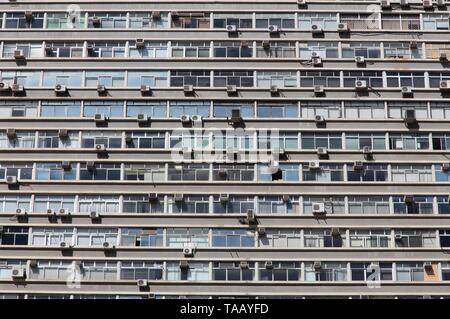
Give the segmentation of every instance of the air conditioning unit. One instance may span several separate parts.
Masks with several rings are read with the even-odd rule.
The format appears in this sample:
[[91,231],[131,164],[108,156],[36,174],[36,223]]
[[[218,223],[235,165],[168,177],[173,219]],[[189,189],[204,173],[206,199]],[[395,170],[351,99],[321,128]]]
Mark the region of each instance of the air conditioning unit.
[[448,57],[447,53],[440,53],[439,58],[440,61],[442,62],[446,62],[448,61]]
[[56,214],[55,211],[54,211],[51,209],[47,209],[47,215],[55,215]]
[[187,124],[191,122],[191,119],[189,115],[182,115],[180,118],[180,119],[183,124]]
[[266,228],[264,227],[258,227],[257,230],[257,232],[260,237],[264,237],[266,234]]
[[418,47],[418,43],[415,41],[411,41],[409,47],[410,45],[410,49],[417,49]]
[[18,180],[16,176],[6,176],[6,184],[9,185],[14,185],[18,184]]
[[15,215],[18,216],[23,216],[27,214],[27,213],[24,209],[18,208],[17,208],[15,212]]
[[312,57],[311,62],[313,66],[321,66],[323,64],[322,59],[321,57]]
[[320,162],[318,161],[311,161],[308,163],[308,167],[311,171],[311,169],[315,170],[313,169],[319,169],[320,167]]
[[179,267],[182,269],[187,269],[189,268],[189,264],[188,261],[184,260],[181,260],[179,264]]
[[153,11],[151,15],[152,19],[155,20],[160,20],[161,18],[161,12],[159,11]]
[[410,195],[405,195],[403,199],[404,203],[408,205],[410,205],[414,203],[414,196]]
[[325,123],[325,118],[321,115],[315,115],[315,118],[314,119],[317,124],[321,124]]
[[269,33],[272,34],[276,34],[280,32],[279,27],[276,25],[270,25],[268,28]]
[[137,122],[141,124],[144,124],[150,122],[150,117],[148,115],[144,114],[143,115],[142,113],[137,115]]
[[446,5],[446,0],[436,0],[436,5],[439,7],[445,7]]
[[14,83],[11,87],[11,90],[13,94],[20,94],[24,93],[25,90],[23,85],[15,84]]
[[313,268],[317,270],[317,269],[321,269],[322,267],[322,263],[319,261],[315,261],[313,264]]
[[103,242],[102,247],[105,249],[114,249],[115,247],[114,245],[108,242]]
[[262,45],[263,49],[267,50],[270,49],[270,41],[266,40],[264,40],[263,42],[262,40]]
[[67,129],[62,129],[58,130],[58,135],[60,139],[65,139],[69,137],[69,133]]
[[359,80],[355,82],[355,88],[358,90],[366,90],[368,88],[367,83],[365,80]]
[[423,6],[425,9],[429,9],[433,8],[433,4],[432,0],[423,0]]
[[408,86],[404,86],[400,88],[402,89],[401,90],[402,96],[411,96],[413,92],[412,89],[412,87]]
[[63,241],[59,243],[59,247],[63,249],[68,249],[72,248],[72,246],[66,242],[64,241]]
[[353,168],[355,171],[358,170],[363,170],[364,168],[364,163],[361,161],[355,161],[353,164]]
[[365,62],[365,57],[363,56],[356,56],[355,59],[356,64],[365,64],[366,60]]
[[195,252],[194,249],[195,248],[190,247],[186,247],[182,249],[184,250],[183,251],[184,257],[194,257]]
[[236,85],[227,85],[226,88],[227,93],[232,94],[233,94],[237,93],[237,89]]
[[347,24],[348,23],[339,23],[337,28],[338,32],[343,32],[341,33],[349,32],[350,30]]
[[13,55],[16,60],[25,59],[25,57],[23,51],[24,50],[14,50]]
[[68,161],[63,161],[61,165],[61,166],[63,169],[64,170],[70,170],[71,168],[71,163]]
[[315,215],[322,215],[326,213],[325,208],[325,204],[323,203],[318,202],[314,202],[313,204],[312,202],[312,214]]
[[247,48],[249,46],[249,42],[247,41],[241,41],[240,44],[241,47]]
[[241,112],[240,109],[232,109],[231,113],[231,121],[234,125],[235,124],[242,122]]
[[323,147],[319,147],[318,149],[317,147],[317,155],[320,156],[324,156],[328,155],[328,151],[327,148]]
[[89,214],[90,219],[98,219],[100,218],[100,214],[96,211],[91,211]]
[[404,120],[406,124],[412,124],[416,122],[416,119],[415,110],[407,110],[405,111]]
[[314,34],[323,34],[323,30],[319,25],[315,25],[315,24],[311,26],[311,32]]
[[382,9],[390,9],[391,7],[391,5],[390,0],[381,0],[380,3]]
[[193,115],[192,118],[191,117],[193,123],[196,124],[200,124],[204,121],[203,120],[202,116],[198,115]]
[[450,163],[448,162],[444,163],[442,163],[441,168],[441,170],[446,172],[450,171]]
[[229,195],[227,194],[220,194],[220,195],[219,199],[221,203],[225,203],[229,201]]
[[183,200],[183,194],[174,194],[174,201],[177,202],[182,202]]
[[249,267],[249,263],[245,261],[241,261],[239,265],[241,269],[248,269]]
[[141,49],[145,47],[145,43],[144,39],[140,38],[138,40],[137,38],[135,42],[136,44],[136,48],[137,48]]
[[273,267],[273,262],[271,261],[266,261],[264,265],[265,268],[268,269],[272,269]]
[[409,6],[409,1],[407,0],[400,0],[400,5],[404,7]]
[[154,202],[158,201],[158,194],[156,193],[149,193],[148,196],[149,202]]
[[91,161],[90,161],[86,163],[86,167],[88,171],[92,171],[95,170],[95,162]]
[[332,228],[331,231],[331,235],[334,236],[340,236],[341,234],[340,229],[338,228]]
[[96,26],[100,25],[101,21],[101,18],[96,16],[92,17],[92,21],[91,19],[93,25],[98,25]]
[[107,91],[106,87],[104,86],[106,85],[99,85],[101,84],[97,85],[97,92],[100,94],[105,94]]
[[248,209],[246,213],[246,220],[249,224],[252,223],[256,222],[256,215],[253,209]]
[[187,160],[191,160],[193,156],[193,152],[192,148],[187,147],[183,147],[182,150],[182,154],[184,159]]
[[279,93],[279,89],[278,86],[274,85],[271,85],[270,88],[270,92],[271,94],[275,94]]
[[5,82],[0,82],[0,91],[4,92],[12,90],[11,89],[11,88],[9,84]]
[[171,19],[174,20],[178,20],[180,17],[179,13],[177,11],[173,11],[169,14],[171,14]]
[[272,149],[271,152],[274,158],[275,157],[280,158],[280,157],[284,157],[287,153],[285,149],[283,148],[278,148],[276,149]]
[[151,93],[151,89],[150,86],[146,85],[141,85],[140,90],[140,91],[142,95],[146,95]]
[[306,3],[306,0],[297,0],[297,5],[302,6],[306,5],[307,1]]
[[324,86],[320,85],[315,85],[314,88],[314,93],[317,97],[317,95],[321,95],[324,94],[325,91]]
[[423,267],[424,265],[424,269],[430,271],[428,270],[433,270],[433,267],[432,262],[428,261],[425,261]]
[[284,195],[282,196],[282,200],[284,203],[288,203],[290,200],[290,196],[288,195]]
[[26,20],[27,21],[29,22],[33,20],[34,16],[33,18],[33,13],[30,11],[25,11],[24,15]]
[[445,80],[440,82],[440,90],[443,91],[450,91],[450,80]]
[[226,31],[229,33],[236,33],[237,31],[237,26],[233,25],[227,25],[226,27]]
[[7,138],[10,139],[15,139],[17,138],[17,134],[15,129],[7,129],[6,132]]
[[26,275],[25,270],[25,268],[21,266],[13,266],[11,272],[11,278],[14,279],[24,279]]
[[106,152],[107,150],[106,146],[103,144],[95,144],[95,148],[96,152],[101,153]]
[[31,260],[29,260],[29,263],[28,261],[30,268],[34,268],[38,266],[38,261],[35,259]]
[[59,210],[59,215],[63,215],[64,216],[69,214],[69,213],[66,209],[62,208],[60,209]]
[[97,113],[97,114],[94,115],[94,121],[97,123],[102,123],[107,122],[108,118],[106,115]]
[[364,146],[363,149],[363,153],[364,155],[368,155],[372,154],[372,151],[370,147],[368,146]]
[[184,85],[183,90],[185,94],[190,94],[194,92],[194,88],[193,85]]
[[140,287],[147,287],[148,285],[148,281],[144,279],[141,279],[137,280],[137,286]]
[[66,86],[59,84],[57,84],[54,89],[55,94],[59,95],[67,93],[67,91],[68,91]]

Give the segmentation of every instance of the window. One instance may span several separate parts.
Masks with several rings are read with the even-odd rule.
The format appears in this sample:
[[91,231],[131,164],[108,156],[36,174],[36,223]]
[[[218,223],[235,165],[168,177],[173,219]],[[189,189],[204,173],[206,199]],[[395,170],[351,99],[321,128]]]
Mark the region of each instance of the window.
[[93,167],[89,167],[86,163],[80,163],[80,180],[120,180],[120,169],[121,165],[113,163],[102,163],[96,162]]
[[286,149],[299,150],[299,137],[297,132],[276,132],[272,134],[271,132],[260,132],[258,136],[258,149],[276,150],[279,149]]
[[430,231],[426,230],[396,230],[395,235],[395,247],[413,247],[415,248],[419,247],[424,248],[437,248],[436,236],[436,232],[434,230]]
[[340,71],[300,71],[300,87],[313,87],[319,85],[326,87],[340,87]]
[[27,262],[26,260],[8,259],[0,259],[0,279],[3,280],[11,280],[12,270],[12,268],[16,266],[20,266],[25,269]]
[[321,268],[315,269],[312,263],[305,263],[305,281],[347,281],[347,263],[329,262],[321,262]]
[[381,18],[382,26],[382,30],[420,30],[420,15],[409,15],[403,14],[405,15],[395,14],[382,14]]
[[334,233],[330,230],[313,230],[306,229],[304,232],[304,247],[308,248],[339,247],[346,247],[346,239],[345,234],[338,233]]
[[291,182],[295,182],[299,181],[299,164],[290,164],[280,163],[276,172],[273,171],[273,167],[270,166],[270,164],[258,164],[258,176],[257,180],[262,182],[283,181]]
[[422,15],[423,25],[423,29],[426,30],[448,30],[449,28],[449,17],[448,13],[427,13],[429,14],[424,14]]
[[78,138],[78,132],[68,131],[68,136],[64,138],[59,138],[58,132],[54,131],[38,131],[38,148],[72,148],[79,147]]
[[35,139],[36,135],[34,131],[16,131],[16,135],[15,138],[9,138],[5,132],[0,133],[0,137],[1,145],[2,148],[34,148],[35,146]]
[[99,85],[103,85],[106,87],[125,87],[125,71],[85,71],[85,87],[96,87]]
[[27,227],[4,226],[3,226],[3,230],[0,234],[0,245],[28,245],[28,236],[29,228]]
[[190,214],[207,214],[210,212],[209,207],[209,196],[193,195],[183,195],[182,200],[175,200],[173,196],[168,197],[168,213],[181,214],[181,213]]
[[425,51],[427,60],[428,59],[439,59],[441,54],[447,54],[447,56],[450,56],[450,44],[446,43],[426,43],[425,45],[426,51]]
[[385,142],[385,138],[384,134],[356,133],[345,133],[346,145],[346,149],[353,150],[361,150],[365,147],[369,147],[371,149],[378,149],[385,150],[386,148]]
[[408,102],[388,102],[388,113],[390,118],[395,118],[402,119],[406,117],[406,110],[414,110],[416,118],[421,119],[428,119],[428,108],[426,102],[416,102],[412,103]]
[[69,168],[63,168],[61,163],[36,163],[36,180],[76,180],[76,175],[77,163],[71,163]]
[[121,236],[121,241],[120,246],[143,247],[160,247],[164,246],[164,241],[163,230],[162,228],[152,229],[148,228],[144,229],[140,228],[122,228],[120,232]]
[[205,13],[197,12],[199,13],[179,12],[175,13],[177,14],[172,13],[172,28],[176,28],[195,29],[199,28],[202,29],[210,28],[210,13]]
[[88,14],[88,28],[109,28],[107,29],[119,28],[123,29],[127,27],[127,12],[120,12],[116,13],[110,12],[93,12]]
[[254,87],[253,75],[253,71],[235,71],[229,70],[231,71],[214,71],[214,82],[213,87],[225,87],[229,85],[234,85],[238,87]]
[[2,213],[6,213],[11,214],[16,212],[16,209],[21,209],[25,211],[30,211],[31,196],[29,195],[14,195],[0,194],[0,212]]
[[96,114],[102,114],[109,117],[123,117],[124,113],[124,103],[121,101],[85,101],[84,106],[83,117],[92,117]]
[[0,179],[5,179],[7,175],[8,176],[15,176],[20,180],[31,180],[33,176],[33,164],[31,163],[23,163],[19,164],[11,163],[1,163],[0,166]]
[[266,103],[260,102],[262,103],[258,103],[257,110],[257,116],[263,118],[298,118],[298,107],[296,103]]
[[16,84],[23,85],[25,88],[30,87],[40,87],[40,71],[1,71],[1,82],[4,82],[10,85]]
[[124,180],[139,181],[165,181],[165,165],[156,163],[154,164],[126,163],[124,169]]
[[448,72],[429,72],[429,84],[430,88],[439,88],[440,86],[440,82],[442,81],[446,81],[450,80],[450,73]]
[[152,87],[168,87],[167,79],[168,75],[167,76],[167,71],[159,71],[145,72],[139,71],[141,72],[128,72],[128,87],[141,87],[142,85],[146,85]]
[[167,262],[167,280],[184,280],[195,281],[210,280],[209,269],[209,263],[205,262],[198,262],[188,261],[188,267],[181,268],[179,262]]
[[35,195],[34,203],[33,207],[35,213],[46,213],[49,208],[55,212],[59,212],[62,208],[67,212],[75,212],[74,202],[75,204],[75,196],[65,195]]
[[97,131],[85,131],[82,133],[81,146],[83,148],[94,148],[98,144],[103,145],[108,148],[121,148],[122,140],[122,136],[121,132]]
[[438,214],[450,214],[450,208],[449,197],[447,196],[436,196],[437,200]]
[[305,30],[311,30],[312,25],[316,25],[323,29],[329,29],[336,30],[338,22],[336,13],[320,13],[300,12],[298,15],[298,24],[300,29]]
[[110,228],[103,228],[99,229],[95,228],[78,228],[77,231],[76,240],[75,244],[78,246],[88,246],[90,247],[95,246],[102,247],[105,242],[109,243],[111,245],[118,245],[118,229]]
[[117,261],[82,261],[82,266],[83,272],[82,270],[83,280],[108,281],[113,281],[117,280]]
[[157,195],[155,199],[150,199],[148,195],[123,195],[123,213],[164,213],[164,195]]
[[141,261],[124,261],[121,263],[120,274],[120,279],[125,280],[136,280],[140,279],[153,280],[163,280],[163,262]]
[[339,53],[338,42],[304,42],[306,43],[301,42],[299,45],[299,55],[300,59],[307,59],[307,60],[311,59],[313,54],[322,58],[339,58]]
[[299,205],[298,201],[293,196],[289,196],[288,201],[281,196],[258,196],[258,213],[263,214],[299,214]]
[[442,165],[437,164],[439,165],[434,165],[435,171],[435,176],[436,182],[446,182],[450,181],[450,172],[442,169]]
[[248,58],[253,57],[253,42],[249,42],[245,41],[240,42],[234,41],[235,42],[225,41],[221,42],[215,41],[214,44],[214,57],[227,58]]
[[394,133],[390,133],[389,138],[389,149],[398,150],[421,150],[425,149],[426,150],[430,148],[428,135],[426,134],[403,133],[399,134]]
[[41,280],[66,280],[68,275],[68,270],[71,266],[73,262],[67,261],[59,261],[55,260],[53,261],[41,260],[37,260],[37,266],[30,269],[30,279]]
[[327,214],[345,214],[345,201],[344,197],[330,196],[303,196],[303,210],[304,214],[311,215],[312,213],[312,207],[313,203],[324,203]]
[[405,203],[404,197],[395,196],[391,199],[393,200],[394,212],[396,214],[433,214],[433,196],[413,196],[413,203]]
[[172,133],[170,137],[170,148],[174,149],[175,148],[179,149],[180,148],[187,148],[204,149],[209,148],[209,135],[203,135],[202,132],[196,131],[185,131],[178,133]]
[[441,262],[442,275],[441,277],[443,281],[447,281],[450,280],[450,263],[446,262]]
[[260,281],[296,281],[300,280],[301,276],[301,269],[300,262],[272,262],[272,268],[270,269],[265,268],[263,263],[260,261],[259,278]]
[[247,14],[225,13],[216,13],[218,14],[214,14],[214,20],[213,27],[216,28],[224,28],[228,25],[233,25],[237,27],[238,28],[252,28],[253,24],[252,20],[253,20],[252,14]]
[[227,131],[218,132],[214,132],[212,138],[212,143],[214,150],[227,150],[231,149],[238,150],[247,150],[254,149],[254,136],[253,132],[245,131],[244,132],[235,130],[231,131],[227,130]]
[[34,12],[31,14],[33,15],[31,20],[28,20],[25,16],[25,12],[10,12],[6,13],[4,26],[6,29],[34,29],[39,28],[39,29],[43,28],[44,22],[44,12],[40,13]]
[[389,197],[385,196],[348,196],[348,206],[350,214],[389,214],[390,212]]
[[295,42],[275,41],[270,41],[268,46],[262,42],[257,42],[256,47],[256,57],[263,58],[296,58],[296,53]]
[[239,281],[250,281],[255,279],[255,262],[248,262],[245,267],[241,267],[240,262],[213,262],[212,273],[213,280]]
[[[214,117],[231,117],[232,115],[232,110],[240,110],[240,113],[241,117],[246,118],[253,118],[254,116],[254,104],[252,103],[230,103],[218,102],[214,102]],[[450,109],[450,104],[449,107]]]
[[354,58],[360,56],[367,58],[373,59],[377,58],[381,58],[381,43],[377,42],[353,42],[345,43],[345,42],[341,44],[342,58]]
[[101,195],[97,196],[83,195],[79,195],[79,212],[84,213],[96,212],[101,213],[118,213],[120,205],[119,204],[119,196],[105,196]]
[[316,149],[320,147],[331,149],[342,149],[342,135],[337,133],[323,134],[325,133],[302,133],[301,138],[302,149]]
[[450,247],[450,230],[439,230],[439,233],[440,247]]
[[343,71],[344,82],[344,87],[355,87],[357,81],[365,81],[369,87],[378,88],[383,87],[383,77],[382,72],[376,71]]
[[74,245],[74,229],[72,228],[38,227],[33,227],[31,237],[31,246],[59,246],[61,242],[65,242],[69,245]]
[[87,56],[91,58],[93,57],[100,58],[120,58],[125,57],[126,42],[122,41],[110,41],[106,42],[102,41],[97,41],[93,42],[89,42],[87,49]]
[[260,248],[261,247],[288,248],[302,248],[302,239],[300,230],[296,229],[267,229],[265,235],[259,235],[258,239]]
[[400,281],[423,281],[424,279],[424,270],[423,263],[420,263],[412,262],[410,263],[396,263],[397,280]]
[[3,53],[2,57],[5,58],[13,58],[14,56],[14,51],[17,50],[21,50],[24,57],[27,58],[39,58],[43,57],[42,43],[14,43],[4,42],[3,47]]
[[450,148],[450,135],[445,133],[432,133],[432,149],[435,150],[446,150]]
[[169,112],[169,117],[180,117],[183,115],[187,115],[191,116],[196,115],[206,117],[210,117],[210,102],[204,101],[170,101]]
[[209,164],[192,164],[176,165],[169,162],[168,175],[168,181],[209,181]]
[[147,116],[158,118],[163,118],[167,117],[167,103],[162,101],[158,102],[158,101],[152,102],[154,101],[126,101],[126,117],[135,117],[139,114],[143,114]]
[[326,119],[342,118],[341,103],[332,101],[307,101],[301,103],[302,117],[310,119],[314,118],[318,115],[322,116]]
[[390,230],[350,230],[349,241],[350,239],[350,247],[357,248],[386,248],[390,247]]
[[181,87],[185,85],[191,85],[195,87],[210,87],[210,71],[171,71],[170,80],[170,87]]
[[43,79],[43,87],[53,87],[57,85],[62,85],[70,87],[81,87],[82,75],[81,71],[77,72],[77,71],[71,72],[73,71],[45,71]]
[[422,43],[418,43],[413,49],[410,42],[384,42],[384,54],[385,58],[390,58],[413,59],[421,59],[423,55],[422,47]]
[[[351,271],[352,281],[365,281],[378,280],[385,281],[392,280],[392,263],[355,263],[351,262]],[[375,273],[375,268],[379,269],[379,273]]]
[[80,101],[41,101],[41,112],[40,117],[81,117],[81,105]]
[[450,119],[450,103],[444,102],[430,102],[431,110],[431,117],[434,119],[438,119],[442,120],[446,119]]
[[409,165],[405,164],[405,165],[401,164],[397,165],[391,164],[392,178],[393,182],[402,182],[419,183],[428,182],[426,183],[432,182],[431,166],[427,165],[421,165],[415,164]]
[[254,232],[249,231],[242,229],[212,229],[212,247],[255,247],[255,236]]
[[179,58],[210,58],[210,41],[171,41],[171,47],[172,57]]
[[129,50],[129,56],[132,58],[164,58],[168,57],[168,49],[167,42],[157,41],[144,41],[144,47],[138,47],[136,43],[130,43]]
[[180,248],[185,247],[209,247],[209,230],[204,228],[169,228],[166,230],[167,238],[167,247],[178,247]]
[[85,22],[85,13],[81,13],[75,17],[75,18],[67,13],[51,12],[47,12],[47,29],[77,29],[84,28]]
[[0,101],[0,117],[38,117],[38,103],[34,101],[19,101]]
[[340,23],[346,23],[350,29],[357,29],[362,30],[375,29],[374,25],[377,25],[376,29],[378,29],[379,13],[373,13],[372,16],[367,13],[340,13]]
[[256,13],[256,28],[268,29],[267,28],[272,25],[278,26],[280,29],[288,28],[292,29],[295,28],[295,17],[294,13],[290,14],[277,13],[273,14],[261,13]]
[[144,131],[140,132],[127,132],[126,139],[126,148],[134,148],[138,149],[145,148],[153,149],[158,148],[165,149],[165,132],[153,132]]
[[345,119],[381,119],[385,118],[385,108],[383,102],[362,102],[359,101],[353,102],[348,101],[344,102],[345,112]]
[[347,178],[349,182],[384,182],[388,180],[388,168],[386,164],[364,164],[363,169],[356,169],[351,165],[347,164]]
[[254,181],[254,164],[213,164],[213,181]]
[[167,28],[169,24],[168,13],[164,12],[160,12],[159,17],[153,15],[148,13],[136,12],[130,12],[129,14],[130,28],[137,29],[160,29]]
[[400,87],[407,86],[415,88],[425,88],[425,77],[423,72],[386,72],[387,82],[387,87]]
[[216,214],[246,214],[248,210],[254,210],[255,206],[254,197],[252,196],[246,196],[230,195],[227,202],[221,201],[219,196],[215,195],[213,198],[213,212]]
[[293,87],[297,87],[297,75],[295,71],[290,72],[284,71],[257,71],[257,87],[265,88],[269,88],[272,86],[276,86],[282,88]]

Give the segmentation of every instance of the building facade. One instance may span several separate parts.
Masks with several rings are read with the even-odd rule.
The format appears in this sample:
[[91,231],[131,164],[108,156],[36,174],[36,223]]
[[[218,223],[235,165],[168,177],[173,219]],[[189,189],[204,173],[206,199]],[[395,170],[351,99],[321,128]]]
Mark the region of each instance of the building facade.
[[221,298],[447,298],[450,294],[450,70],[449,6],[446,1],[364,1],[284,0],[98,1],[4,0],[0,1],[0,298]]

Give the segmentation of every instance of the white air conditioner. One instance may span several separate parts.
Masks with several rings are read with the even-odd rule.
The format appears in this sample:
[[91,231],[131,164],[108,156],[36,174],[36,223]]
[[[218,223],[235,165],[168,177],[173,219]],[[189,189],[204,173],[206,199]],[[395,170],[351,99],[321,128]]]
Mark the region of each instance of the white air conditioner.
[[279,89],[277,85],[271,85],[270,88],[270,92],[271,94],[275,94],[279,92]]
[[314,119],[316,123],[321,124],[325,122],[325,118],[321,115],[315,115],[315,118]]
[[106,115],[97,113],[97,114],[94,115],[94,121],[97,123],[103,123],[107,121],[108,119]]
[[144,94],[149,94],[151,91],[151,87],[147,85],[141,85],[140,90],[141,94],[146,95]]
[[249,263],[245,261],[241,261],[239,265],[241,269],[248,269],[249,267]]
[[311,62],[313,66],[321,66],[323,63],[322,58],[320,57],[312,57]]
[[14,279],[21,279],[25,278],[26,273],[25,272],[25,268],[21,266],[13,266],[11,270],[11,278]]
[[372,154],[372,151],[370,147],[368,146],[364,146],[363,149],[363,154],[368,155],[368,154]]
[[114,245],[110,243],[105,241],[104,243],[103,241],[102,247],[105,249],[114,249],[115,247]]
[[401,92],[403,96],[409,96],[411,95],[413,91],[412,92],[412,87],[408,86],[402,86],[401,88]]
[[380,3],[381,7],[384,9],[390,9],[391,7],[391,5],[390,0],[381,0]]
[[308,164],[308,169],[313,170],[319,169],[320,167],[320,162],[318,161],[310,161]]
[[273,267],[273,262],[271,261],[266,261],[264,265],[265,268],[268,269],[272,269]]
[[355,83],[355,88],[358,90],[366,90],[368,88],[367,83],[365,80],[357,80]]
[[107,150],[106,146],[103,144],[95,144],[95,148],[96,152],[106,152]]
[[237,26],[233,25],[228,25],[227,24],[226,29],[228,33],[233,33],[237,32]]
[[450,163],[448,162],[444,162],[446,163],[442,163],[441,168],[442,171],[446,172],[450,171]]
[[297,0],[297,5],[302,6],[306,5],[307,1],[306,3],[306,0]]
[[11,86],[11,90],[13,94],[19,94],[24,93],[25,89],[23,85],[18,84],[14,84]]
[[193,85],[184,85],[183,88],[184,93],[193,93],[194,91],[194,89]]
[[144,39],[140,38],[138,38],[138,40],[137,38],[135,42],[136,44],[136,48],[137,48],[141,49],[145,47],[145,43]]
[[14,185],[18,184],[18,180],[16,176],[6,176],[6,184],[10,185]]
[[142,124],[150,122],[150,117],[148,115],[144,114],[143,115],[142,113],[137,115],[137,122]]
[[192,118],[192,122],[193,120],[194,124],[201,124],[203,120],[202,116],[198,115],[193,115]]
[[20,59],[24,59],[25,57],[23,51],[24,50],[14,50],[13,54],[14,58],[18,60]]
[[275,34],[280,32],[278,31],[280,31],[278,26],[276,25],[270,25],[268,28],[268,30],[270,34]]
[[174,194],[174,201],[177,202],[182,202],[183,200],[183,194]]
[[328,154],[328,152],[327,148],[323,147],[319,147],[318,149],[317,147],[317,155],[322,156],[324,156]]
[[55,215],[55,212],[51,209],[47,209],[47,214],[50,215]]
[[147,287],[148,285],[148,281],[144,279],[141,279],[137,280],[137,286],[140,287]]
[[364,64],[365,62],[365,57],[363,56],[356,56],[355,58],[355,62],[358,64]]
[[450,89],[450,80],[443,80],[445,81],[441,81],[440,84],[440,89],[443,91],[449,91]]
[[57,84],[54,89],[54,92],[57,94],[63,94],[67,93],[67,87],[63,85],[59,84]]
[[227,85],[226,88],[227,93],[237,93],[237,89],[236,85]]
[[229,195],[227,194],[220,194],[220,195],[219,199],[221,203],[225,203],[229,201]]
[[315,25],[315,24],[311,26],[311,32],[314,34],[321,34],[323,33],[323,29],[318,25]]
[[313,215],[317,215],[324,214],[326,213],[325,208],[325,207],[324,203],[317,202],[313,202],[312,205],[312,211]]
[[63,241],[62,241],[59,243],[59,247],[63,249],[66,249],[71,248],[71,244],[70,246],[67,242]]
[[106,89],[105,85],[97,85],[97,91],[99,94],[103,94],[106,93],[107,89]]
[[27,213],[24,209],[18,208],[17,208],[15,212],[15,215],[18,216],[23,216],[27,214]]
[[364,168],[364,163],[361,161],[355,161],[353,164],[353,169],[356,170],[363,170]]
[[350,30],[347,24],[348,23],[339,23],[337,28],[338,32],[348,32]]
[[314,94],[317,95],[323,94],[325,91],[324,86],[320,85],[315,85],[314,88]]
[[194,257],[195,252],[194,249],[195,248],[190,247],[186,247],[184,248],[183,249],[183,253],[184,257]]
[[4,92],[9,91],[11,90],[11,86],[8,83],[4,82],[0,82],[0,91]]
[[89,213],[89,217],[92,219],[98,219],[100,216],[98,212],[96,211],[92,211]]
[[180,118],[180,119],[183,124],[187,124],[191,122],[191,119],[189,115],[182,115]]
[[322,263],[319,261],[315,261],[313,264],[313,268],[317,270],[317,269],[321,269],[322,267]]

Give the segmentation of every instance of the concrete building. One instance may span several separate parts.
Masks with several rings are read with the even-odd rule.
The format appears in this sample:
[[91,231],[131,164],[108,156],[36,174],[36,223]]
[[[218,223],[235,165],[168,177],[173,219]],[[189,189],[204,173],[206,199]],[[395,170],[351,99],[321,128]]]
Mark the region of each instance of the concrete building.
[[0,298],[213,298],[226,297],[271,298],[447,298],[450,294],[450,152],[450,62],[449,2],[445,1],[204,0],[118,1],[1,0],[0,11]]

